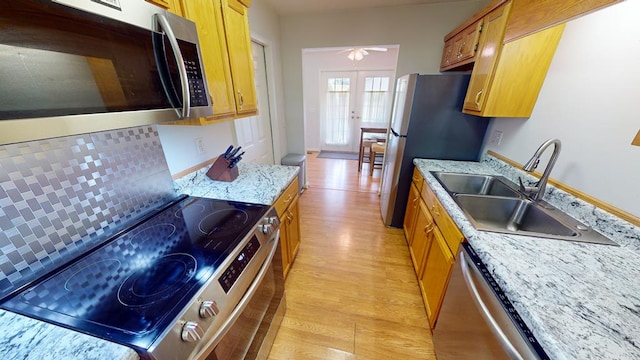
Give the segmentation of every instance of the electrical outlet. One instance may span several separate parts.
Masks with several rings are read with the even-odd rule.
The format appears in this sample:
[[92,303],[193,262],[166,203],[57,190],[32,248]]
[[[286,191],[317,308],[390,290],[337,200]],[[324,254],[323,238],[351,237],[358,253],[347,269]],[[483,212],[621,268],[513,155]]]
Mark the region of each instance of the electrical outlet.
[[198,154],[203,154],[207,151],[205,151],[204,139],[201,137],[195,139],[196,150]]
[[489,142],[492,145],[498,147],[501,145],[503,137],[503,132],[498,130],[496,130],[492,132]]

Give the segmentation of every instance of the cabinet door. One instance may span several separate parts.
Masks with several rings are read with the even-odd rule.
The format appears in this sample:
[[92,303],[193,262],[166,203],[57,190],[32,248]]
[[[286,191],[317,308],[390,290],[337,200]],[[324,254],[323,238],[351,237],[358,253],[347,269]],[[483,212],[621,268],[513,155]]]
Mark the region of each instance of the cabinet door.
[[415,270],[418,277],[420,276],[423,269],[423,266],[427,250],[431,243],[434,226],[434,221],[425,204],[424,201],[420,201],[418,213],[413,235],[413,240],[409,247],[410,253]]
[[407,241],[408,245],[411,245],[418,212],[420,197],[420,193],[415,184],[412,182],[406,208],[405,215],[403,223],[404,234]]
[[257,114],[257,97],[256,97],[254,68],[248,20],[247,8],[237,0],[223,0],[223,11],[228,50],[234,90],[236,110],[236,114],[247,116]]
[[479,44],[479,53],[476,57],[476,60],[468,89],[464,103],[464,109],[476,111],[481,111],[489,88],[491,85],[492,75],[500,52],[511,2],[510,2],[494,10],[485,17]]
[[235,111],[235,104],[226,41],[220,0],[180,0],[185,17],[195,22],[196,24],[202,52],[203,62],[208,83],[209,92],[212,98],[214,118],[234,117]]
[[301,242],[300,228],[299,217],[299,209],[298,202],[299,196],[296,196],[291,203],[287,211],[286,219],[288,232],[287,237],[288,247],[289,261],[291,265],[293,263],[299,249]]
[[431,245],[428,250],[424,266],[424,270],[419,278],[419,281],[430,325],[432,329],[434,328],[449,278],[450,274],[455,262],[454,258],[438,228],[434,227]]
[[288,223],[286,220],[286,209],[284,214],[280,219],[281,223],[280,224],[280,238],[279,238],[281,246],[283,275],[285,279],[288,274],[290,268],[291,262],[288,245],[289,241],[289,228]]

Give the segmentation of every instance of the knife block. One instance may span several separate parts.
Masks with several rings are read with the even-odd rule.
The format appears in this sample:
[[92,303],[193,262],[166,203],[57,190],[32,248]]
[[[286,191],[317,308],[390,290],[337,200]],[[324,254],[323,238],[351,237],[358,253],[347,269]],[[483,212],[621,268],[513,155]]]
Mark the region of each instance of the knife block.
[[228,168],[232,161],[224,158],[221,154],[215,161],[207,172],[206,176],[213,180],[229,182],[233,181],[237,178],[239,174],[237,165],[232,168]]

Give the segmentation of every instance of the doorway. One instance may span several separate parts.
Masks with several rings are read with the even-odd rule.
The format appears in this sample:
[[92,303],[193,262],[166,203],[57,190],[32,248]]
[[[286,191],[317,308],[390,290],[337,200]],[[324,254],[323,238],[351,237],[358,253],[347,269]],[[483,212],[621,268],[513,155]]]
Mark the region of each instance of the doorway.
[[269,100],[268,83],[265,56],[265,47],[261,44],[252,41],[252,50],[254,63],[256,91],[258,106],[258,115],[247,117],[235,120],[235,129],[237,142],[244,152],[243,161],[253,163],[270,164],[274,164],[274,153]]
[[[388,51],[369,51],[367,55],[359,60],[349,58],[350,49],[359,47],[343,47],[303,49],[302,54],[303,87],[304,137],[305,151],[310,152],[318,152],[322,150],[328,150],[358,153],[360,122],[367,120],[368,115],[362,112],[361,106],[355,103],[363,104],[365,98],[363,90],[358,99],[358,89],[365,89],[365,78],[370,77],[376,77],[382,74],[389,77],[389,91],[390,97],[387,104],[391,107],[399,49],[399,45],[375,45],[376,48],[386,48]],[[338,78],[349,78],[349,94],[345,94],[347,89],[342,85],[333,89],[332,101],[336,102],[340,100],[348,101],[349,105],[342,103],[341,111],[337,111],[333,106],[329,108],[338,118],[341,128],[346,133],[340,134],[336,139],[326,138],[325,123],[322,118],[327,110],[327,91],[330,87],[328,81],[329,77]],[[390,112],[386,118],[378,126],[386,128]],[[369,93],[369,100],[373,100],[374,91]]]
[[390,117],[392,101],[394,71],[325,71],[321,73],[320,89],[321,151],[359,152],[360,127],[376,128],[386,128]]

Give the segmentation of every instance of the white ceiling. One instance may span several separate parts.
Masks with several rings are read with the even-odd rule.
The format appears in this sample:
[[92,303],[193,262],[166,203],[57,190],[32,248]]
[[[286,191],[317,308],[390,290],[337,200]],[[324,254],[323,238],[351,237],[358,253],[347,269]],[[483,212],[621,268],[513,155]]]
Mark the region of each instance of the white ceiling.
[[276,13],[281,14],[312,13],[359,9],[364,8],[419,4],[462,2],[472,0],[257,0],[264,1],[272,6]]

